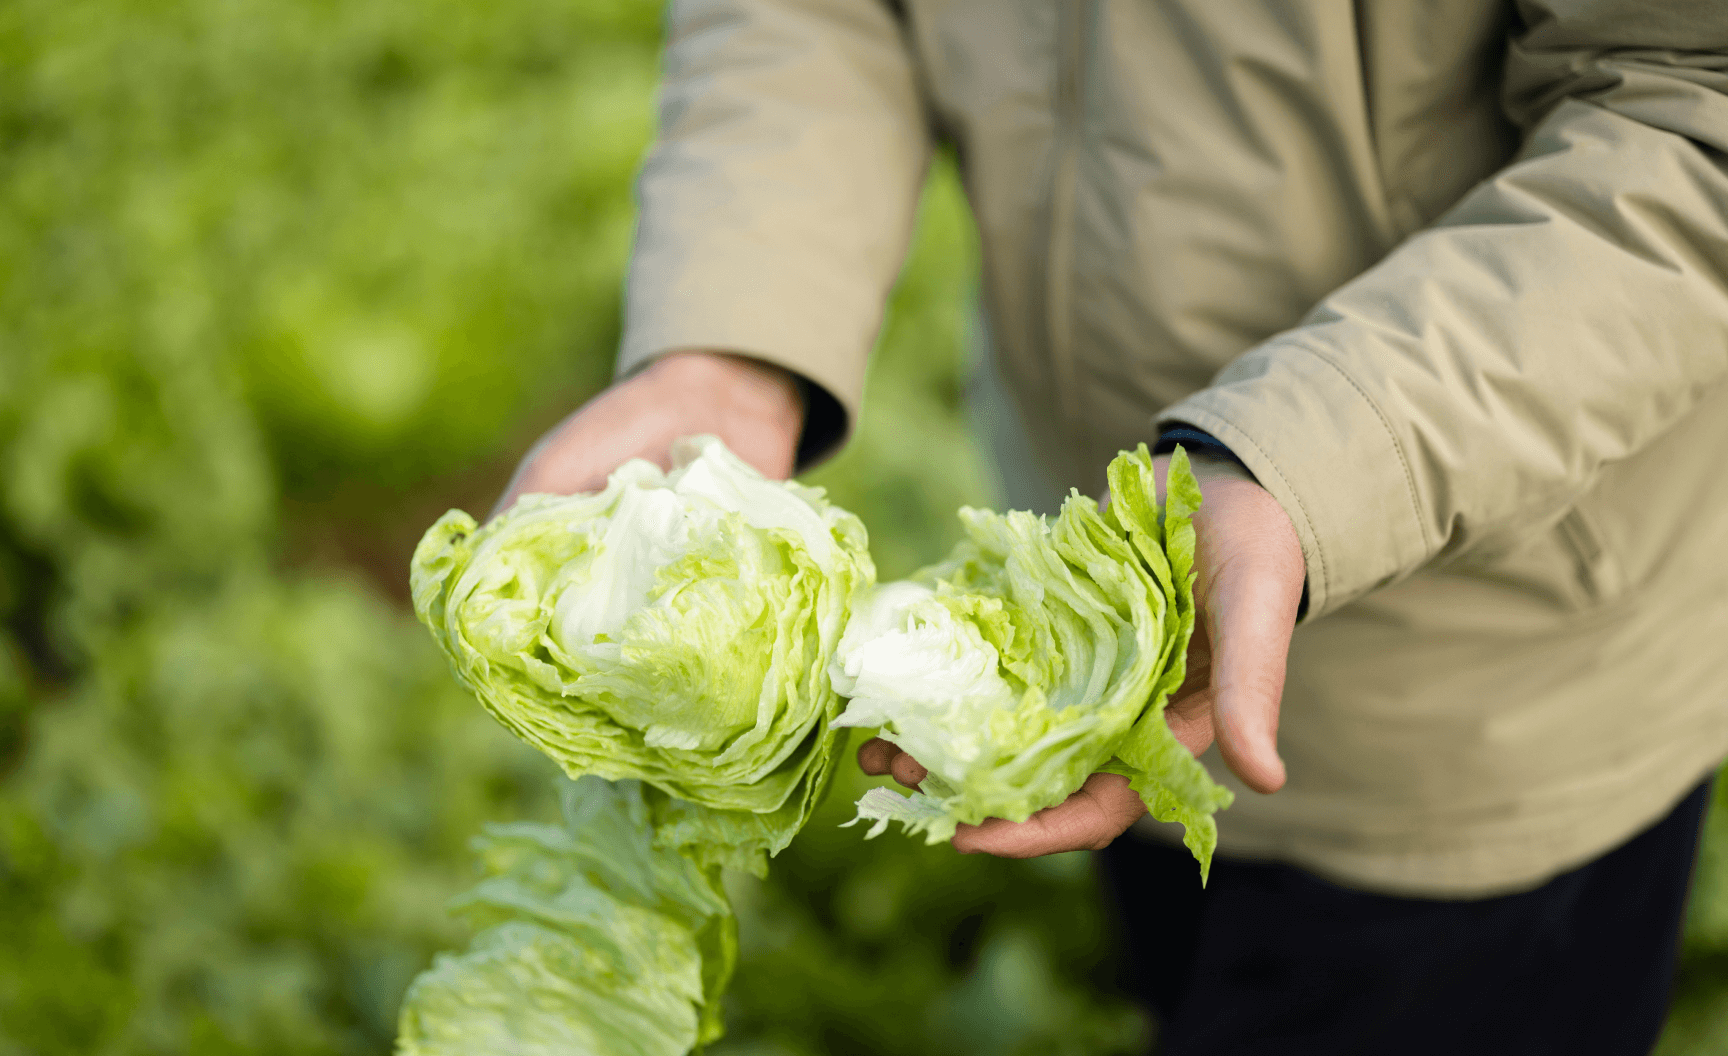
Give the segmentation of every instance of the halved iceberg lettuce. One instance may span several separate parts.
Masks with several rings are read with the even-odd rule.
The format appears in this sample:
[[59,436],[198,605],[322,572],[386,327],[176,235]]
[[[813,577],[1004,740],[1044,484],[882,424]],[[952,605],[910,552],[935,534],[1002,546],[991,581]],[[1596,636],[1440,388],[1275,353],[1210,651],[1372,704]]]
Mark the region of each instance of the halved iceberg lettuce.
[[861,598],[829,668],[835,687],[851,700],[837,725],[873,727],[924,765],[930,774],[910,797],[875,788],[859,802],[859,820],[873,820],[872,836],[896,819],[934,843],[951,837],[957,825],[997,817],[1019,822],[1069,796],[1095,770],[1126,774],[1155,817],[1184,824],[1186,842],[1206,873],[1217,838],[1213,814],[1232,800],[1171,733],[1162,715],[1169,696],[1184,680],[1186,648],[1194,627],[1194,532],[1192,521],[1201,493],[1180,448],[1170,463],[1167,506],[1157,503],[1151,459],[1144,445],[1113,460],[1107,473],[1113,501],[1105,508],[1074,492],[1053,520],[1020,511],[1003,514],[967,508],[960,513],[967,535],[948,560],[904,582],[880,585]]
[[875,579],[864,528],[858,518],[826,501],[820,489],[767,480],[710,436],[676,443],[671,473],[638,459],[621,466],[600,493],[572,496],[530,495],[484,527],[459,510],[448,513],[427,532],[413,557],[412,586],[416,610],[447,655],[457,676],[506,727],[553,758],[569,775],[642,780],[660,842],[683,848],[704,864],[721,863],[760,872],[806,820],[831,775],[833,722],[841,707],[826,673],[856,593]]

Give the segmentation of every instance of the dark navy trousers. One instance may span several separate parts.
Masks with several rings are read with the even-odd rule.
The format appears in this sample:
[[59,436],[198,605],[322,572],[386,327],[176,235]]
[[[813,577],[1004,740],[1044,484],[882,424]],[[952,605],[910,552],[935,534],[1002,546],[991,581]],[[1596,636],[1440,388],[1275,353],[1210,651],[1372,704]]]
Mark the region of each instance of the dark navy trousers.
[[1156,1013],[1160,1023],[1158,1051],[1168,1056],[1352,1056],[1645,1055],[1660,1032],[1670,999],[1687,892],[1710,787],[1706,782],[1650,828],[1603,856],[1528,892],[1479,900],[1447,901],[1388,897],[1336,886],[1292,866],[1216,860],[1207,889],[1200,889],[1194,862],[1185,850],[1125,836],[1100,855],[1101,869],[1127,943],[1124,986]]

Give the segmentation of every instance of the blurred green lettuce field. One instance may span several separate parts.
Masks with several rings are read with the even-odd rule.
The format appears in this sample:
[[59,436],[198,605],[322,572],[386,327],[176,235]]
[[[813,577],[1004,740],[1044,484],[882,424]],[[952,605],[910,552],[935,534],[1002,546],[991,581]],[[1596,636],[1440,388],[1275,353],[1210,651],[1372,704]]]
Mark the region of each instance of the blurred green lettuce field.
[[[467,842],[485,822],[554,816],[554,767],[498,729],[455,685],[405,605],[407,555],[421,530],[450,505],[485,511],[528,442],[607,379],[632,219],[629,181],[651,132],[658,6],[625,0],[450,2],[15,0],[0,7],[0,1055],[388,1053],[402,989],[437,951],[466,941],[443,907],[474,878]],[[836,828],[866,781],[854,769],[765,883],[737,879],[743,950],[723,1054],[1095,1054],[1138,1051],[1152,1028],[1112,991],[1110,934],[1085,857],[1005,863]],[[954,508],[994,496],[959,409],[966,311],[976,252],[956,180],[945,165],[932,175],[919,235],[873,366],[864,421],[849,451],[811,476],[868,522],[884,576],[939,556],[955,536]],[[1728,1048],[1728,838],[1713,821],[1696,890],[1681,999],[1665,1054]]]

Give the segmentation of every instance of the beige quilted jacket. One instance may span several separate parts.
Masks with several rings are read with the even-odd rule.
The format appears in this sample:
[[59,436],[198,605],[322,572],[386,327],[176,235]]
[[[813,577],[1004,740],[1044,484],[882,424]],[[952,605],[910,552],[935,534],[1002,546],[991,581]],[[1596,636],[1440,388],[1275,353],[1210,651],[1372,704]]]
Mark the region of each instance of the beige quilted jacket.
[[732,349],[786,365],[821,386],[809,430],[818,443],[838,442],[858,411],[867,354],[904,251],[932,144],[954,145],[981,233],[989,335],[1035,447],[1056,480],[1096,492],[1108,456],[1182,419],[1225,440],[1291,515],[1306,554],[1311,605],[1294,643],[1280,742],[1290,782],[1273,797],[1243,792],[1220,820],[1224,853],[1289,860],[1356,887],[1413,895],[1474,896],[1526,887],[1602,853],[1661,815],[1728,753],[1728,1],[1661,0],[679,0],[670,9],[660,138],[644,170],[621,371],[680,347]]

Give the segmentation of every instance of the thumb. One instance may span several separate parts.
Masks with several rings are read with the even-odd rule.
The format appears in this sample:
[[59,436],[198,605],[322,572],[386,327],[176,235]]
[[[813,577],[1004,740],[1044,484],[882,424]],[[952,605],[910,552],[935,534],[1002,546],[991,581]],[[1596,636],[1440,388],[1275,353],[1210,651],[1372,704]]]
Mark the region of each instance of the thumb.
[[1218,577],[1205,615],[1213,646],[1212,669],[1215,740],[1225,764],[1250,788],[1266,794],[1277,790],[1285,783],[1285,767],[1276,750],[1276,735],[1287,657],[1294,621],[1294,604],[1286,612],[1273,578],[1251,575],[1252,570],[1235,564]]
[[1274,506],[1273,514],[1284,520],[1256,538],[1232,540],[1242,544],[1225,560],[1204,562],[1201,611],[1212,647],[1211,682],[1215,739],[1224,762],[1246,785],[1258,792],[1271,793],[1283,786],[1287,773],[1275,745],[1287,661],[1304,574],[1299,545],[1285,515]]

